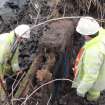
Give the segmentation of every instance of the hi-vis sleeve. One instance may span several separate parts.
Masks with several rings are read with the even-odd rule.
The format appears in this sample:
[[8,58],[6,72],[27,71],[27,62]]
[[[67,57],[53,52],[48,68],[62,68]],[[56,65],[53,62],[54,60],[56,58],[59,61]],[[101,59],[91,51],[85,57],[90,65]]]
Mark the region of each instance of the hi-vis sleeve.
[[83,62],[82,65],[81,69],[83,69],[83,77],[81,81],[80,82],[80,83],[77,88],[77,93],[80,94],[84,94],[85,96],[85,94],[94,84],[97,80],[97,78],[99,74],[99,72],[101,68],[103,61],[104,57],[103,56],[98,49],[94,48],[95,49],[92,48],[87,50],[86,50],[85,54],[84,54],[82,62]]

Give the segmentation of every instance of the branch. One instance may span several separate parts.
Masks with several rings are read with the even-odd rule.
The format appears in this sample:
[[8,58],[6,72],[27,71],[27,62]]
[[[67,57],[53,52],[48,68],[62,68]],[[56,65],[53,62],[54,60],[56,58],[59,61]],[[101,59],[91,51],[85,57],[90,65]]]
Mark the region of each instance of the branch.
[[73,81],[69,79],[56,79],[52,80],[40,86],[36,89],[28,96],[27,96],[25,101],[22,101],[24,102],[20,105],[24,105],[25,104],[27,100],[29,100],[30,97],[36,92],[43,87],[52,83],[56,81],[68,81],[73,83],[75,81]]
[[50,101],[52,97],[52,94],[51,94],[49,99],[47,103],[47,105],[49,105]]

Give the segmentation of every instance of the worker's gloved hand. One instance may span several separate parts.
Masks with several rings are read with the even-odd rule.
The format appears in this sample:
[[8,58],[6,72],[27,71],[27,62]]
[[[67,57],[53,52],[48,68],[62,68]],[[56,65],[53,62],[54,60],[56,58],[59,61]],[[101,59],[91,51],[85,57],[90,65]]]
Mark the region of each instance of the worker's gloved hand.
[[36,78],[41,81],[46,80],[50,80],[52,76],[52,75],[48,70],[44,69],[40,70],[38,70],[36,74]]
[[99,99],[100,95],[100,91],[92,90],[88,92],[87,96],[86,96],[88,101],[97,101]]
[[77,95],[81,97],[85,97],[85,93],[81,90],[80,91],[77,87]]
[[99,97],[95,97],[88,95],[87,96],[87,100],[90,101],[96,101],[100,98]]
[[82,93],[77,92],[77,95],[81,97],[85,97],[86,96]]

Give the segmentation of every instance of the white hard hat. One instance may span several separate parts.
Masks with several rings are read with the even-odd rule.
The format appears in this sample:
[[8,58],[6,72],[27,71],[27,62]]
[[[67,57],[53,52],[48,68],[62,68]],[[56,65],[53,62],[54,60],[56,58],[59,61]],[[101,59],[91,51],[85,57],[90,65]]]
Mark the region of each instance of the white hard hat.
[[76,31],[82,35],[93,35],[99,31],[100,27],[100,26],[96,20],[94,18],[90,17],[84,17],[80,18],[80,19],[76,28]]
[[30,38],[30,27],[28,25],[24,24],[17,26],[14,31],[15,31],[16,35],[21,37],[24,38]]

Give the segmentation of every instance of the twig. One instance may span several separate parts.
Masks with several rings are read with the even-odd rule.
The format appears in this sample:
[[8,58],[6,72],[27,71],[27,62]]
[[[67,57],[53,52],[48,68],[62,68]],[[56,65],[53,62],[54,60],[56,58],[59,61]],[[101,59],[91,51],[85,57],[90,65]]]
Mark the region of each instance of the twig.
[[40,23],[36,25],[33,25],[31,28],[31,30],[34,28],[38,27],[47,23],[50,22],[58,20],[67,19],[73,19],[74,18],[75,19],[80,18],[85,16],[73,16],[71,17],[64,17],[51,19]]
[[[17,76],[12,86],[12,98],[13,100],[13,95],[14,89],[13,88],[16,81],[18,77],[19,76]],[[13,101],[11,101],[12,105],[13,105]],[[11,94],[10,95],[11,97]]]
[[35,24],[37,24],[39,16],[40,16],[41,8],[39,8],[38,13],[36,19]]
[[92,0],[90,0],[87,6],[88,10],[88,13],[92,2]]
[[47,103],[47,105],[49,105],[50,101],[52,97],[52,94],[51,94],[49,99]]
[[14,98],[10,100],[13,101],[18,101],[25,100],[25,98],[17,98],[19,99]]
[[[51,19],[43,22],[36,25],[34,25],[31,27],[31,31],[32,29],[45,24],[49,22],[60,20],[67,19],[78,19],[82,17],[85,17],[83,16],[73,16],[69,17],[64,17]],[[97,19],[95,20],[101,21],[101,19]],[[105,22],[105,19],[102,19],[103,22]]]
[[[63,12],[64,10],[63,14],[63,18],[65,15],[66,11],[66,7],[67,5],[65,3],[64,8]],[[64,0],[64,2],[65,2],[65,1]]]
[[24,102],[20,105],[25,105],[26,101],[36,92],[41,88],[56,81],[64,81],[75,82],[69,79],[55,79],[53,80],[52,80],[40,86],[36,89],[28,96],[27,96],[25,101],[22,101]]
[[[60,20],[65,19],[78,19],[82,17],[85,17],[83,16],[72,16],[70,17],[63,17],[51,19],[40,23],[36,25],[37,24],[34,25],[28,30],[21,35],[23,35],[30,30],[34,29],[35,28],[45,24],[49,22]],[[95,20],[100,20],[101,22],[101,19],[97,19]],[[105,23],[105,20],[104,21]]]
[[40,8],[38,2],[38,1],[35,3],[32,2],[32,0],[30,0],[30,2],[35,10],[36,10],[38,14],[39,10],[37,9]]
[[[12,86],[12,93],[11,92],[10,97],[12,95],[12,100],[13,98],[13,94],[15,89],[16,89],[20,82],[23,78],[25,74],[25,71],[19,80],[15,87],[14,87],[16,80],[14,82]],[[13,105],[13,101],[11,100],[12,101],[12,105]],[[17,77],[18,77],[18,76],[17,75]]]
[[[22,79],[23,79],[24,76],[26,74],[25,72],[22,75],[15,87],[14,87],[16,80],[12,86],[13,92],[17,87]],[[14,88],[13,87],[14,87]]]
[[36,24],[32,26],[29,30],[25,31],[22,35],[23,35],[28,32],[28,31],[40,26],[52,21],[60,20],[65,19],[75,19],[80,18],[85,16],[72,16],[70,17],[64,17],[51,19],[40,23],[36,25]]
[[27,100],[28,96],[29,95],[27,95],[25,100],[23,104],[24,105],[26,105]]
[[38,105],[40,103],[37,101],[36,105]]

